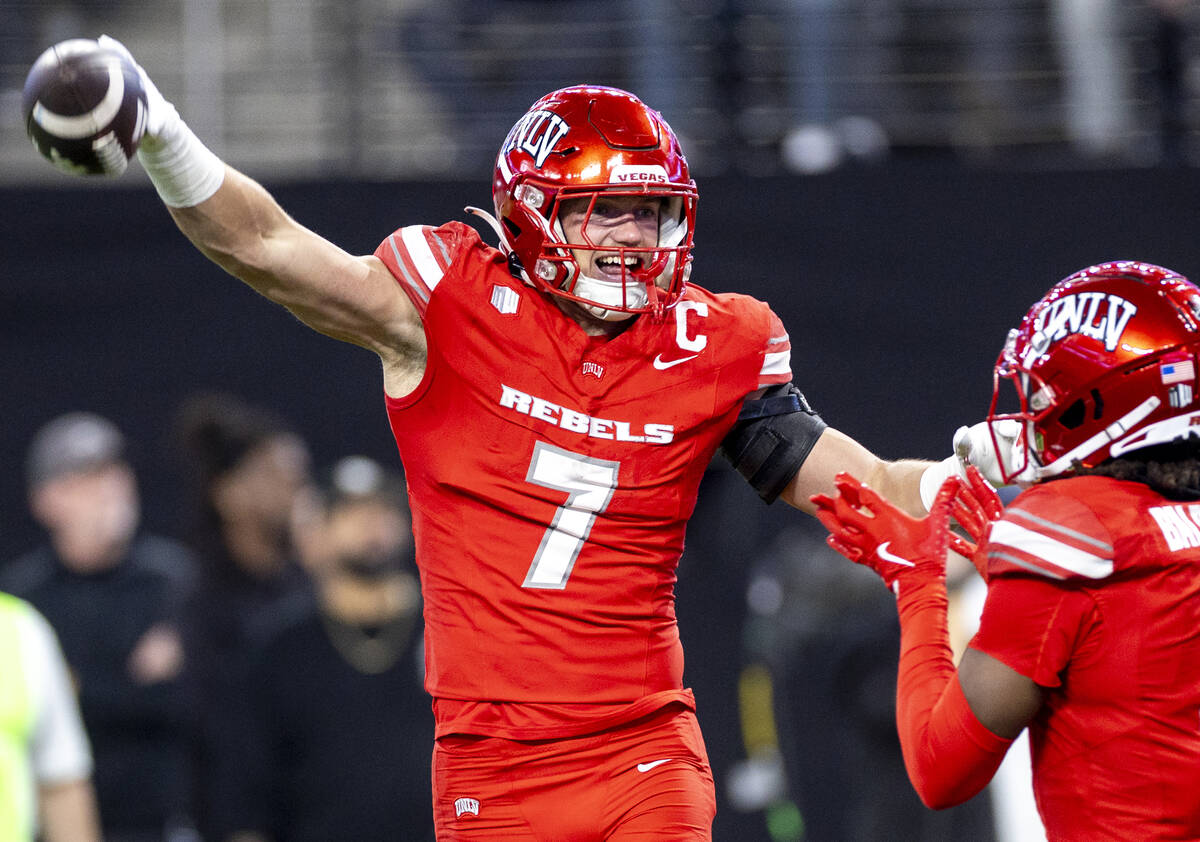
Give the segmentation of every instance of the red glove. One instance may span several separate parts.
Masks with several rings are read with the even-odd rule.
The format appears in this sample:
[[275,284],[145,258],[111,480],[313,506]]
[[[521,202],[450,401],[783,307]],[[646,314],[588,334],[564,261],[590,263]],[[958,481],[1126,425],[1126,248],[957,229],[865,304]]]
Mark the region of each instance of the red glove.
[[975,466],[968,466],[966,483],[962,484],[954,501],[953,508],[954,517],[968,534],[970,541],[951,532],[950,547],[956,552],[971,560],[981,577],[987,581],[987,568],[986,545],[992,523],[1003,515],[1003,505],[996,491]]
[[886,585],[898,594],[900,581],[919,583],[944,580],[946,555],[950,541],[949,520],[954,501],[962,486],[962,480],[952,476],[941,485],[927,517],[913,518],[847,473],[839,473],[835,479],[838,496],[816,495],[810,499],[817,506],[816,516],[830,532],[826,543],[850,560],[870,567],[883,578]]

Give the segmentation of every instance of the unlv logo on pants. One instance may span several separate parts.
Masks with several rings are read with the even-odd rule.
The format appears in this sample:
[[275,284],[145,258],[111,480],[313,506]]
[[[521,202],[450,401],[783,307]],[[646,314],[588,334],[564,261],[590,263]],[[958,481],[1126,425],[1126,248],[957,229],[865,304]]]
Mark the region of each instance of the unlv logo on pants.
[[480,803],[477,799],[464,797],[456,799],[454,803],[455,809],[456,817],[460,817],[465,813],[478,816],[479,812]]

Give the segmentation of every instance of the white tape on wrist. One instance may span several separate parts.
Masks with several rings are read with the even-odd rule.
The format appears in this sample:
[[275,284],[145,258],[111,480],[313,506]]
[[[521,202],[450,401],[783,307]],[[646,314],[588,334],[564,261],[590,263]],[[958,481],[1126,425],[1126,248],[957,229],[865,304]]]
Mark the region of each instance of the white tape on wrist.
[[138,149],[138,157],[164,203],[170,207],[179,208],[195,206],[209,198],[218,190],[224,179],[225,163],[205,146],[186,124],[179,121],[176,130],[171,132],[169,138],[160,138],[160,142],[143,143]]
[[963,470],[960,461],[957,456],[950,456],[943,460],[932,464],[922,473],[919,485],[921,500],[927,511],[931,509],[935,498],[942,484],[951,476],[963,476]]

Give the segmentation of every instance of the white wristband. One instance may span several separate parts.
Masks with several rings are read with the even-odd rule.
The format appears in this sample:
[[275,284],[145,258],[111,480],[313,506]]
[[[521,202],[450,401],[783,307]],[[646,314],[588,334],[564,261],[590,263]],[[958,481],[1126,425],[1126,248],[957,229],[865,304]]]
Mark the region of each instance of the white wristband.
[[167,206],[176,208],[191,207],[199,204],[212,196],[222,184],[225,172],[225,163],[203,144],[199,139],[182,121],[178,121],[169,138],[146,139],[138,149],[138,157],[162,200]]
[[957,456],[951,456],[939,462],[932,463],[921,475],[919,487],[922,502],[928,512],[931,508],[938,492],[945,480],[952,476],[962,476],[963,472],[960,461]]

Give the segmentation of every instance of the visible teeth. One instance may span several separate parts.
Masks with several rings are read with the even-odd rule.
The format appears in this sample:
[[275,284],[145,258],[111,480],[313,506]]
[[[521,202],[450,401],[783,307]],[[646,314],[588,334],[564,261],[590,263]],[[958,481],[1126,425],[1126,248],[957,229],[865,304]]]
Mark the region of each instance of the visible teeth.
[[638,258],[634,257],[627,257],[623,258],[612,256],[599,257],[597,261],[600,265],[609,266],[621,265],[623,262],[626,267],[632,268],[636,268],[640,262]]

